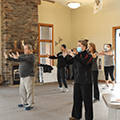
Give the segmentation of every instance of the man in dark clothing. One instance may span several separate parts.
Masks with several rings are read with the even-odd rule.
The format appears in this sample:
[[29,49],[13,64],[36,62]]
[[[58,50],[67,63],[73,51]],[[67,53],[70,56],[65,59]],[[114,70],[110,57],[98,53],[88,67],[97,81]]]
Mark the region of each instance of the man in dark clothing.
[[34,102],[34,66],[35,58],[32,52],[32,46],[29,44],[28,44],[24,46],[24,53],[23,55],[19,55],[18,51],[17,54],[18,55],[12,54],[14,53],[10,54],[9,53],[9,58],[8,56],[5,52],[4,54],[5,58],[10,61],[21,62],[19,63],[19,67],[20,83],[20,90],[21,104],[18,105],[18,107],[25,107],[25,110],[30,110],[34,108],[32,105]]
[[[66,46],[67,45],[63,44],[61,46],[61,53],[60,51],[57,55],[55,54],[54,56],[50,56],[50,58],[48,55],[48,58],[53,59],[58,59],[57,68],[57,76],[59,87],[55,90],[60,90],[64,92],[67,92],[68,90],[67,80],[65,79],[65,75],[66,71],[65,73],[66,69],[66,65],[65,60],[63,56],[63,52],[66,50]],[[63,89],[62,85],[62,81],[65,87],[64,91]]]
[[[92,55],[91,55],[86,51],[87,47],[87,40],[81,40],[78,42],[78,46],[77,48],[78,54],[74,55],[72,51],[70,50],[69,49],[69,54],[74,58],[67,60],[66,61],[66,62],[71,63],[73,63],[74,73],[74,92],[73,101],[74,101],[72,113],[72,117],[69,118],[69,120],[78,120],[82,118],[82,101],[84,102],[85,112],[85,120],[93,120],[93,111],[92,94],[92,88],[91,71],[92,59]],[[66,58],[65,59],[67,58],[65,56],[68,54],[66,53],[62,55]]]

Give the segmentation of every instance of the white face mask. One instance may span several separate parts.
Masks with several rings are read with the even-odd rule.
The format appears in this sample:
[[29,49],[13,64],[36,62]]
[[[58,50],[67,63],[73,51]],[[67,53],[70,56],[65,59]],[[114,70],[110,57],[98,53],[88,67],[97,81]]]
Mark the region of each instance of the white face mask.
[[109,51],[111,49],[107,47],[106,50]]

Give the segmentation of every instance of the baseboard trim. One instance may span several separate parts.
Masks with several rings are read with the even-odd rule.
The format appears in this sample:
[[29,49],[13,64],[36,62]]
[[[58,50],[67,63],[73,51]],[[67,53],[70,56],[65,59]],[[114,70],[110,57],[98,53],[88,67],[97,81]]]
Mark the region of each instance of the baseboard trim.
[[[106,82],[106,80],[97,80],[100,82]],[[109,83],[112,83],[112,81],[109,81]]]

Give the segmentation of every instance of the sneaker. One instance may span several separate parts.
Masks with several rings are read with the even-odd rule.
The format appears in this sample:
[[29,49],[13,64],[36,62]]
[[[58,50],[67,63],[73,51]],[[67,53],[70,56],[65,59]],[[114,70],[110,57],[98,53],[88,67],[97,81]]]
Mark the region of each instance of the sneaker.
[[114,89],[114,87],[112,87],[111,90],[112,92]]
[[55,89],[55,91],[62,91],[64,89],[61,87],[57,87],[59,88]]
[[26,110],[30,110],[34,108],[34,107],[29,106],[24,109]]
[[110,86],[106,85],[101,89],[105,89],[110,88],[108,87]]
[[96,102],[100,100],[95,98],[94,97],[93,102]]
[[61,92],[68,92],[69,90],[70,89],[66,88]]
[[24,104],[19,104],[18,107],[23,108],[21,107],[25,107],[29,104],[22,105]]

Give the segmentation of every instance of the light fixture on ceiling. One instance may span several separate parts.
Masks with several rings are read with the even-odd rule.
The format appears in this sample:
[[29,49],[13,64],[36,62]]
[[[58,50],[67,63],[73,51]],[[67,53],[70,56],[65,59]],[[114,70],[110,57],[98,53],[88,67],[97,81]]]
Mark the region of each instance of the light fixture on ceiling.
[[67,4],[71,9],[75,9],[81,6],[82,4],[79,2],[68,2]]

